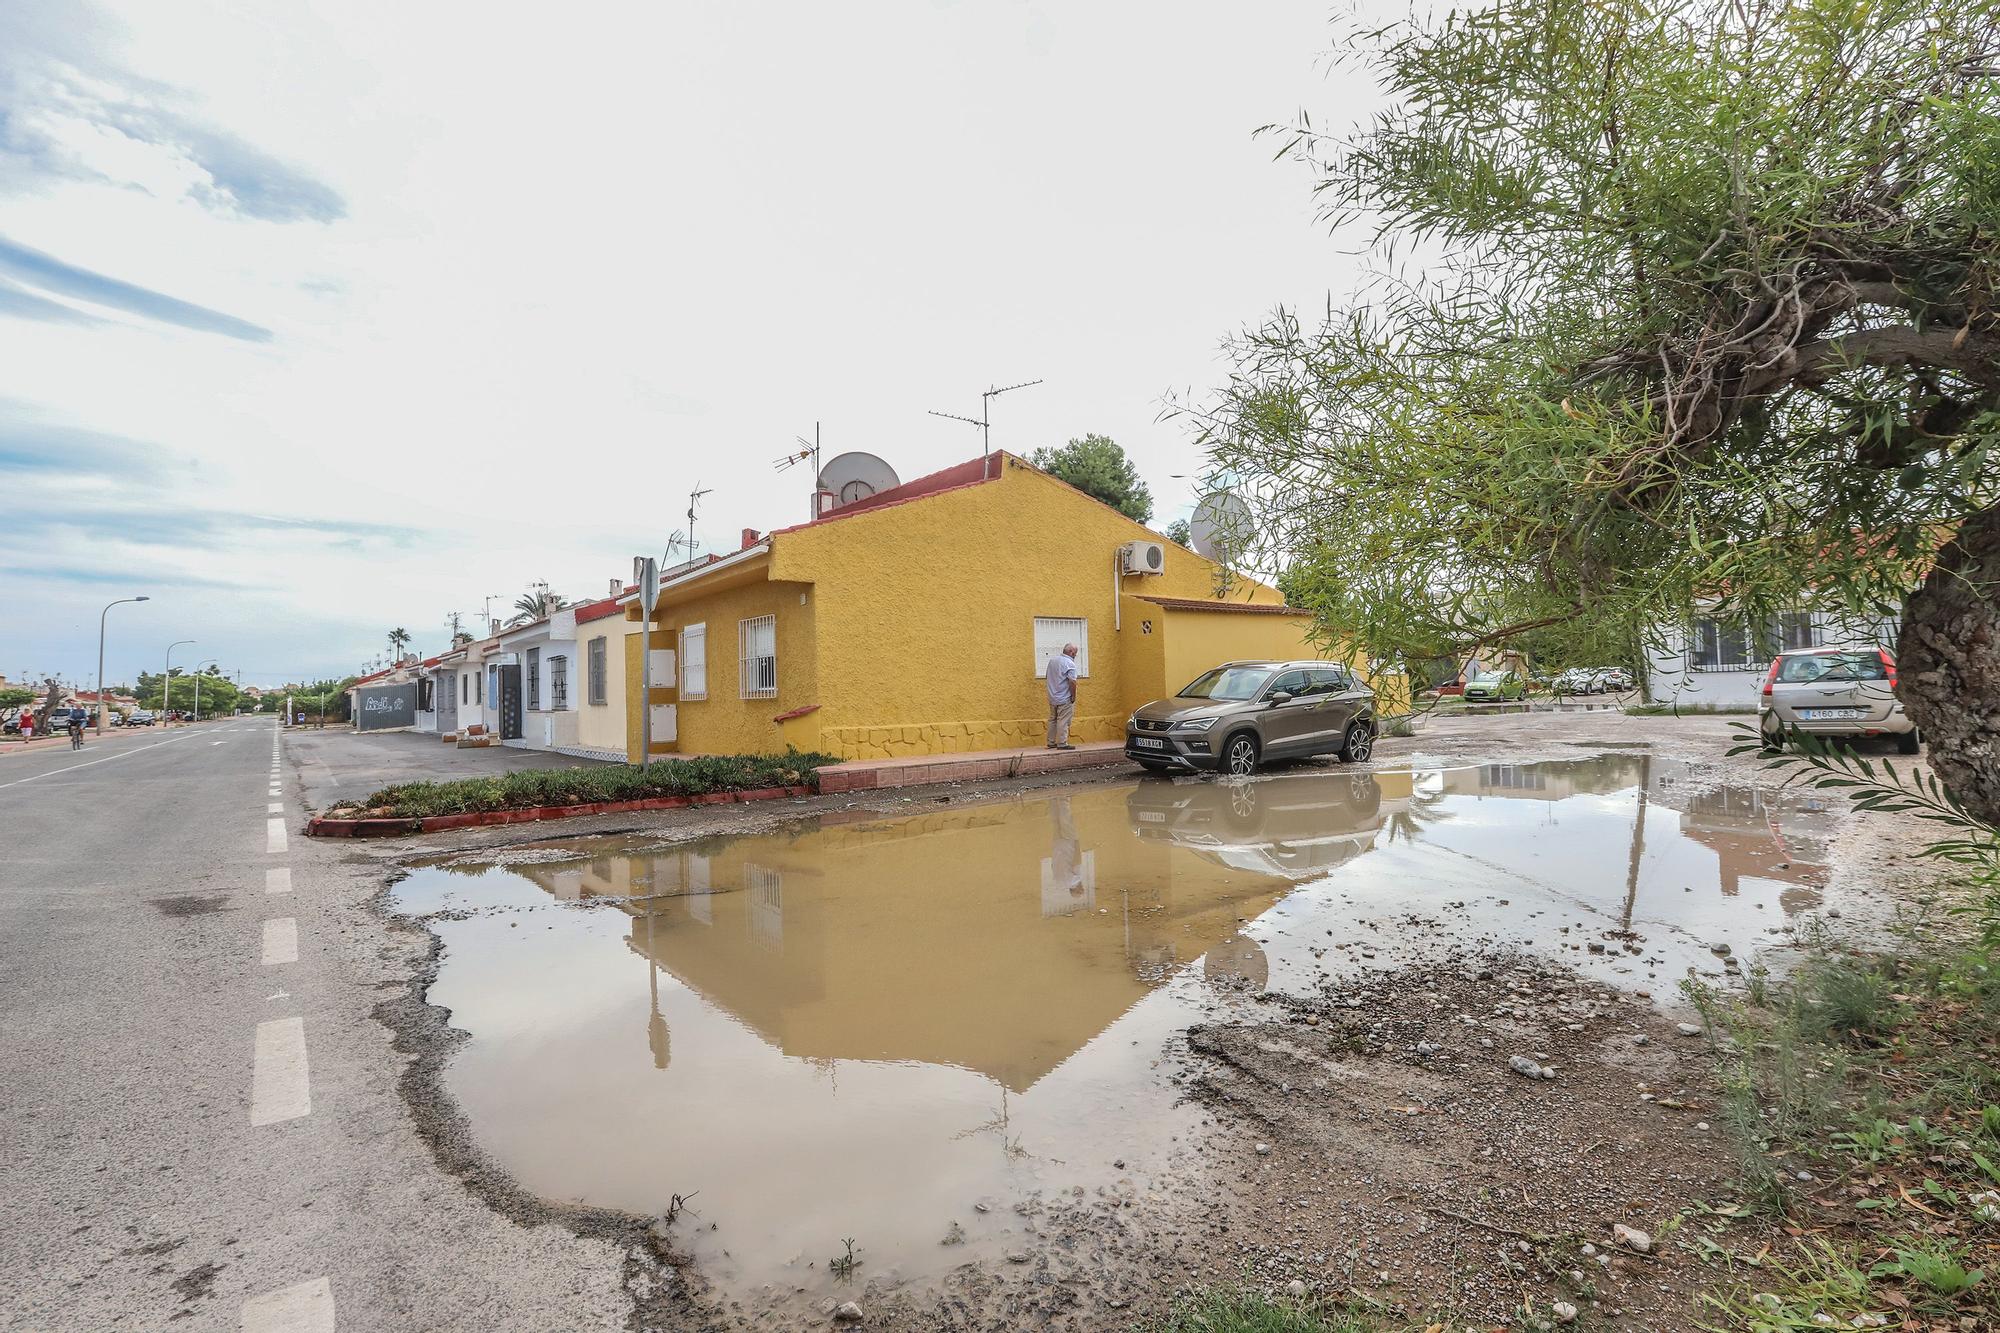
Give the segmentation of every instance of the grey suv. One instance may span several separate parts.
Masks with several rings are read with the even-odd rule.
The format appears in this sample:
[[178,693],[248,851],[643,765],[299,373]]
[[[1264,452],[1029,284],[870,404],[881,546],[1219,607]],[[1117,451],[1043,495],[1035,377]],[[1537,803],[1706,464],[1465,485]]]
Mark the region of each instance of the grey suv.
[[1126,725],[1125,755],[1152,770],[1215,770],[1239,775],[1252,773],[1262,761],[1332,753],[1351,763],[1369,759],[1377,732],[1376,696],[1341,663],[1313,661],[1240,661],[1212,668],[1171,698],[1146,704],[1133,713]]

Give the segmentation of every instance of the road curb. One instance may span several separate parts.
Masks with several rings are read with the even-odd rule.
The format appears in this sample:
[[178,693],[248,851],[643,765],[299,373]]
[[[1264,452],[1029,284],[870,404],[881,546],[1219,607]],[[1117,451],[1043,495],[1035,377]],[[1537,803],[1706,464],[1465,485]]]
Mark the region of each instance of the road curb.
[[369,817],[344,819],[315,816],[308,820],[303,830],[306,836],[326,838],[366,838],[404,836],[465,828],[532,822],[622,812],[667,810],[699,805],[755,802],[814,795],[816,790],[809,784],[690,795],[463,813],[425,817]]

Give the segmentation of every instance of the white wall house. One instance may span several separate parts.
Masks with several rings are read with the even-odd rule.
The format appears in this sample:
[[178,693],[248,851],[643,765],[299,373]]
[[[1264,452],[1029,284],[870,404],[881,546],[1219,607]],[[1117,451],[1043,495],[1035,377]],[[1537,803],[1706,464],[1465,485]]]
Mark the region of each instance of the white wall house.
[[578,746],[578,710],[580,685],[577,655],[577,624],[575,608],[564,608],[543,619],[500,633],[498,649],[512,660],[497,664],[502,670],[489,673],[489,687],[499,681],[502,709],[506,708],[512,685],[503,673],[507,666],[517,667],[520,698],[518,728],[512,718],[501,715],[497,729],[507,745],[540,750],[575,750]]
[[1698,615],[1690,625],[1663,627],[1648,655],[1648,695],[1653,701],[1688,709],[1719,708],[1734,709],[1755,708],[1774,653],[1822,646],[1894,648],[1898,624],[1895,617],[1857,619],[1843,612],[1801,610],[1779,614],[1764,625],[1753,626],[1740,614]]

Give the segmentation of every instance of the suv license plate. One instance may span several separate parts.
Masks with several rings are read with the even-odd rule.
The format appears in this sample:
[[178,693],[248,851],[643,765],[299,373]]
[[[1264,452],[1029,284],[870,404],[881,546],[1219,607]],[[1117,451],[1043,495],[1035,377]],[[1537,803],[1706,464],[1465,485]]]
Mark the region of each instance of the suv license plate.
[[1134,743],[1137,747],[1153,749],[1165,749],[1166,743],[1163,739],[1150,737],[1134,737]]
[[1830,720],[1857,720],[1867,717],[1867,711],[1859,708],[1823,708],[1819,709],[1804,709],[1798,710],[1802,719],[1811,721]]

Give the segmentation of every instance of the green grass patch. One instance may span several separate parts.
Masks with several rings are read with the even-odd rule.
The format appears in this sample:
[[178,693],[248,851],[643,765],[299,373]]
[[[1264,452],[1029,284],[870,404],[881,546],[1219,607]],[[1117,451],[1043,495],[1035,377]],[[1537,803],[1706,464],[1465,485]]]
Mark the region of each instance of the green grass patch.
[[2000,984],[1987,937],[1962,953],[1942,944],[1899,955],[1855,955],[1822,948],[1760,999],[1691,991],[1713,1026],[1733,1039],[1723,1051],[1724,1123],[1741,1165],[1743,1197],[1752,1209],[1718,1223],[1684,1214],[1682,1232],[1697,1255],[1727,1252],[1717,1241],[1734,1226],[1782,1219],[1799,1244],[1772,1249],[1751,1275],[1740,1271],[1702,1296],[1705,1328],[1761,1333],[1834,1327],[2000,1328],[2000,1191]]
[[711,756],[660,760],[641,766],[596,765],[572,768],[527,770],[502,775],[441,782],[405,782],[380,789],[355,805],[341,805],[328,813],[346,817],[361,815],[408,818],[666,797],[684,797],[785,786],[816,786],[818,768],[841,761],[836,756],[790,750],[782,754]]

